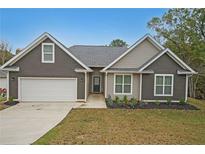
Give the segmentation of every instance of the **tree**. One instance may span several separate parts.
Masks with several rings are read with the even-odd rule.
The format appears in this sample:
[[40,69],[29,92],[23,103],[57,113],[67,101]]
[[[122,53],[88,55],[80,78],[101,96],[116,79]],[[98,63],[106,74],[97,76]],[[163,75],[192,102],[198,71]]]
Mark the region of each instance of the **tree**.
[[157,17],[152,18],[152,20],[148,22],[148,27],[156,32],[156,38],[160,41],[167,47],[173,51],[184,61],[198,72],[198,74],[191,77],[189,81],[189,95],[192,97],[205,98],[205,84],[201,85],[205,78],[205,9],[169,9],[161,18]]
[[16,55],[22,51],[22,49],[18,48],[16,50]]
[[8,42],[1,40],[0,43],[0,65],[2,65],[11,58],[13,57],[13,54],[11,52],[11,48]]
[[120,39],[116,39],[112,41],[109,46],[116,47],[127,47],[128,46],[126,42]]

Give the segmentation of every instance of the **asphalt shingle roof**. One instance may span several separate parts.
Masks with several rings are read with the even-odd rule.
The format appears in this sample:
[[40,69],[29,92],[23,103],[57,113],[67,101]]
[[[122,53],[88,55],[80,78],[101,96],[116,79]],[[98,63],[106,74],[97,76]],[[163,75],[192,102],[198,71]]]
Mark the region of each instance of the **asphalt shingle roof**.
[[72,46],[69,48],[68,49],[72,54],[86,65],[89,67],[105,67],[113,61],[128,49],[127,47],[119,47],[101,46],[97,46],[79,45],[74,45],[76,46]]

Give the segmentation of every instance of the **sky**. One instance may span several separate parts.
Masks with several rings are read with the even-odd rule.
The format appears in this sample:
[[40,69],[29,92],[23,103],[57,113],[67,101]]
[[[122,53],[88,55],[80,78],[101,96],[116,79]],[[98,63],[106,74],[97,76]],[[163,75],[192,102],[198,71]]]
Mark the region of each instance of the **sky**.
[[161,17],[168,9],[0,9],[0,39],[8,42],[14,51],[18,48],[23,48],[44,32],[48,32],[67,47],[74,45],[106,45],[110,43],[113,39],[121,39],[125,41],[130,45],[131,45],[138,39],[143,36],[147,33],[154,34],[154,32],[147,28],[147,23],[154,17]]

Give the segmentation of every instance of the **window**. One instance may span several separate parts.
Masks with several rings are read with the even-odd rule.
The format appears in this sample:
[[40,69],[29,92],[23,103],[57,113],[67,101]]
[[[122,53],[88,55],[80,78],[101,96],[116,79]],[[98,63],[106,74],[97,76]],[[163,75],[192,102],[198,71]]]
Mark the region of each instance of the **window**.
[[114,85],[115,89],[115,94],[131,94],[132,92],[132,76],[130,75],[115,75],[115,87]]
[[45,63],[54,63],[54,44],[52,43],[43,43],[42,46],[42,62]]
[[173,94],[173,75],[171,74],[155,74],[155,78],[154,91],[154,96],[172,96]]

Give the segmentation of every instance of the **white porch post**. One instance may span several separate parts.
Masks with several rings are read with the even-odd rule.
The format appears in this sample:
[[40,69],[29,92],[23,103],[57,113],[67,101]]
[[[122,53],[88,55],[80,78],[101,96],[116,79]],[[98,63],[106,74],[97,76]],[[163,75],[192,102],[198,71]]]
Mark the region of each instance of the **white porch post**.
[[[6,88],[7,94],[7,102],[9,99],[9,70],[7,73],[7,90]],[[19,86],[19,85],[18,84],[18,86]]]
[[185,103],[187,101],[188,93],[188,75],[186,75],[186,79],[185,92]]
[[85,103],[87,99],[87,72],[85,72]]
[[107,97],[107,72],[105,72],[105,86],[104,95],[106,99]]
[[139,97],[139,101],[143,100],[142,99],[142,74],[140,74],[140,84]]

